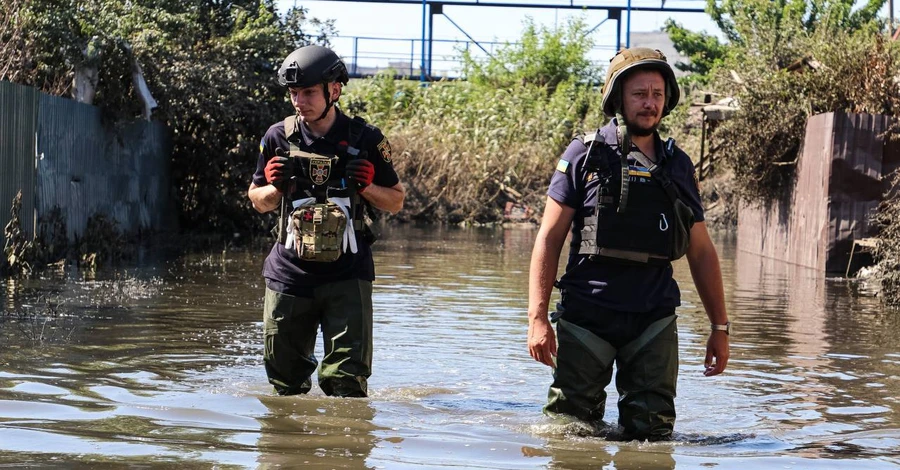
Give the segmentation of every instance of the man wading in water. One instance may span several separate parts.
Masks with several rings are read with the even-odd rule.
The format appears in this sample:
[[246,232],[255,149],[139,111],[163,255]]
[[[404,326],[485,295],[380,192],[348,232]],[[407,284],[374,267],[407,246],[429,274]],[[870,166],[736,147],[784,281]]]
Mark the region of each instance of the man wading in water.
[[[678,351],[675,308],[680,305],[680,290],[673,277],[671,262],[685,255],[711,326],[706,353],[704,374],[711,377],[724,371],[728,360],[730,325],[725,307],[718,255],[706,229],[692,162],[671,140],[663,142],[656,131],[662,119],[678,104],[680,93],[673,72],[662,53],[645,47],[622,50],[612,59],[603,91],[602,109],[613,120],[595,133],[573,141],[562,155],[552,177],[542,222],[533,250],[530,269],[528,348],[533,359],[555,368],[545,413],[570,415],[589,422],[604,418],[607,387],[616,363],[619,418],[626,439],[668,440],[674,428]],[[559,257],[570,227],[572,238],[565,274],[554,284]],[[549,297],[555,284],[560,290],[561,300],[548,320]],[[550,320],[557,323],[555,335]]]
[[332,50],[319,46],[305,46],[288,55],[278,73],[278,82],[287,89],[296,113],[270,127],[261,142],[259,159],[248,195],[255,209],[262,213],[280,209],[279,238],[266,259],[263,272],[266,282],[264,313],[264,362],[268,379],[280,396],[307,393],[311,387],[311,376],[319,366],[314,354],[317,331],[321,326],[325,349],[319,374],[319,386],[328,396],[367,397],[367,382],[372,367],[372,284],[375,274],[370,245],[374,240],[363,217],[367,205],[396,214],[402,207],[405,192],[393,167],[390,145],[380,130],[359,118],[350,118],[334,106],[349,78],[345,65]]

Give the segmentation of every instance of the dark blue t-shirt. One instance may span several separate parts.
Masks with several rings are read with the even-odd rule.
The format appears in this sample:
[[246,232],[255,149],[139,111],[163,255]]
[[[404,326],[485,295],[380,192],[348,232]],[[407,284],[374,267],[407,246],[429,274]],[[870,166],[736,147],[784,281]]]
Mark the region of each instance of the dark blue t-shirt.
[[[560,203],[576,210],[572,228],[572,246],[564,275],[559,279],[559,287],[566,292],[567,298],[583,306],[591,306],[609,310],[628,312],[644,312],[677,307],[680,303],[680,291],[674,278],[671,265],[659,266],[631,265],[590,261],[587,255],[578,255],[578,249],[585,216],[590,215],[596,206],[599,179],[593,178],[587,182],[585,163],[587,147],[581,140],[574,140],[564,152],[551,179],[548,196]],[[686,154],[676,147],[671,157],[666,159],[661,139],[656,135],[656,157],[664,160],[664,169],[676,186],[682,200],[693,210],[696,222],[704,221],[704,216],[692,162]],[[600,130],[602,138],[606,143],[617,149],[616,124],[615,118]],[[643,175],[647,170],[638,162],[628,160],[632,171]],[[632,178],[632,184],[659,184],[649,178]]]
[[[308,295],[314,287],[333,282],[350,279],[357,279],[373,281],[375,276],[371,250],[358,231],[356,233],[358,250],[356,254],[347,252],[334,262],[317,262],[300,260],[294,248],[286,249],[284,245],[276,242],[265,261],[263,271],[268,286],[276,291],[303,296]],[[373,163],[375,170],[373,184],[391,188],[398,183],[399,179],[393,167],[390,144],[380,130],[368,124],[365,131],[356,147],[365,152],[367,160]],[[350,136],[351,119],[338,110],[336,120],[325,136],[316,138],[304,131],[298,143],[300,150],[323,155],[340,155],[338,146],[347,144]],[[280,147],[287,152],[290,148],[285,135],[284,121],[271,125],[260,143],[260,154],[252,181],[257,186],[268,185],[264,172],[266,163],[275,155],[275,149]],[[339,161],[327,178],[343,178],[346,161]],[[302,191],[308,188],[300,183],[290,199],[303,198]],[[366,202],[361,196],[360,202]]]

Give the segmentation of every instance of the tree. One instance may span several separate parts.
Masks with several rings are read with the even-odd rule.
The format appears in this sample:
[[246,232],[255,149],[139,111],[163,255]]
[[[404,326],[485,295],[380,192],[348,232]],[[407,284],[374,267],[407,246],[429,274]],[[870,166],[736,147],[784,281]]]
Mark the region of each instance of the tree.
[[703,32],[695,32],[687,30],[670,18],[665,23],[664,30],[669,36],[676,50],[689,59],[689,63],[679,62],[675,64],[678,69],[693,74],[697,81],[705,82],[713,69],[724,61],[728,51],[727,46],[719,42],[718,38]]
[[706,10],[725,36],[726,42],[722,43],[714,36],[687,30],[670,18],[665,22],[664,30],[673,42],[675,49],[690,59],[690,63],[676,63],[678,69],[698,75],[693,80],[703,83],[708,82],[712,71],[723,63],[728,54],[734,54],[738,63],[750,56],[760,56],[766,59],[774,59],[771,65],[775,68],[784,67],[797,58],[790,47],[796,43],[795,38],[814,34],[817,30],[853,32],[865,28],[879,28],[878,13],[886,0],[869,0],[858,9],[854,10],[855,0],[707,0]]
[[551,93],[561,82],[573,80],[583,83],[600,83],[601,71],[588,60],[589,53],[594,44],[583,18],[571,18],[566,25],[552,29],[536,26],[530,17],[525,22],[523,34],[519,42],[512,44],[508,43],[484,60],[477,59],[467,50],[462,53],[463,73],[469,81],[478,85],[487,85],[502,88],[524,84],[531,84],[547,88]]

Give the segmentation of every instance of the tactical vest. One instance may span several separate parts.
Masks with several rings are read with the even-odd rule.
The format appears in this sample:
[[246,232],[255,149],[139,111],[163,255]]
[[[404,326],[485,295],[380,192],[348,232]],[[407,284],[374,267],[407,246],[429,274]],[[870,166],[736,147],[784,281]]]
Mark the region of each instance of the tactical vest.
[[[604,141],[598,132],[583,139],[588,148],[585,164],[586,172],[586,183],[592,176],[599,179],[596,204],[591,213],[584,218],[580,244],[573,244],[572,249],[580,254],[589,255],[590,259],[596,261],[630,264],[664,266],[684,255],[688,246],[690,229],[694,221],[693,211],[678,197],[677,190],[661,165],[667,159],[660,159],[660,164],[645,163],[646,169],[628,165],[627,157]],[[674,141],[670,138],[665,147],[666,157],[672,157]],[[636,151],[634,157],[647,160],[645,156]]]
[[[290,147],[289,155],[294,161],[294,174],[297,191],[306,197],[293,201],[294,209],[290,216],[289,224],[298,256],[306,261],[329,262],[337,260],[349,246],[352,252],[357,252],[355,232],[363,229],[364,238],[368,238],[364,220],[364,203],[359,197],[356,186],[343,174],[346,162],[352,159],[366,157],[365,151],[360,151],[358,147],[367,128],[365,120],[359,117],[352,118],[346,147],[339,146],[337,155],[321,155],[300,150],[299,142],[302,137],[296,116],[289,116],[284,121],[286,137]],[[340,175],[333,174],[340,167]]]
[[[338,154],[331,156],[318,155],[300,150],[299,143],[302,137],[297,117],[293,115],[284,119],[285,135],[290,147],[289,156],[299,160],[300,164],[294,174],[299,191],[304,192],[307,197],[315,197],[317,202],[324,203],[328,197],[346,197],[357,196],[356,189],[350,181],[342,174],[337,177],[331,173],[340,166],[342,173],[347,161],[357,158],[366,158],[366,152],[360,150],[358,146],[368,127],[366,122],[362,117],[352,117],[346,148],[338,147]],[[354,214],[354,220],[361,214]]]

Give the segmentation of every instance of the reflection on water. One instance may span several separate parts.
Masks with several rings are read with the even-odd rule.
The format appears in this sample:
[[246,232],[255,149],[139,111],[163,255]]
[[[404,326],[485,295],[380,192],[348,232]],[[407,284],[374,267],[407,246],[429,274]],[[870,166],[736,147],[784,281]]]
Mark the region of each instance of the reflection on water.
[[[87,281],[74,273],[35,280],[4,281],[0,313],[0,465],[83,467],[142,465],[182,467],[404,469],[439,468],[525,469],[636,468],[897,468],[900,464],[900,403],[900,313],[887,311],[852,282],[822,278],[805,270],[740,252],[732,238],[717,238],[725,280],[727,301],[735,327],[729,371],[713,379],[701,375],[708,325],[684,262],[675,264],[684,297],[679,319],[681,357],[675,441],[664,443],[614,442],[603,438],[608,428],[587,423],[554,421],[541,415],[551,371],[529,358],[526,349],[527,272],[534,231],[402,227],[388,230],[376,246],[375,357],[370,399],[358,400],[325,397],[316,387],[308,397],[274,397],[262,369],[261,306],[263,287],[259,274],[265,249],[192,256],[109,273]],[[608,423],[617,420],[614,390],[610,390]]]

